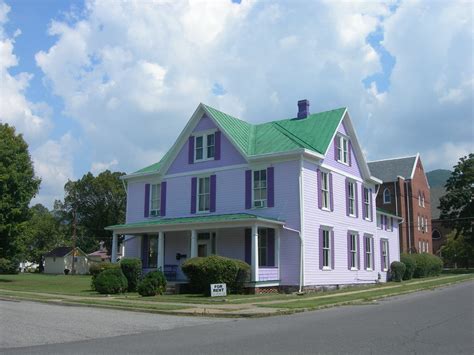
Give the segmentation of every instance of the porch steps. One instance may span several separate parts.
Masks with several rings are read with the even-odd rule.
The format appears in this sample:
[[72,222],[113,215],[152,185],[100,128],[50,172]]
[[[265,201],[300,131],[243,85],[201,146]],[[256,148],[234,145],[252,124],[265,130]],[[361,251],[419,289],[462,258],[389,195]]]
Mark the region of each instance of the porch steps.
[[166,289],[164,293],[166,295],[173,295],[177,293],[176,286],[176,284],[167,284]]

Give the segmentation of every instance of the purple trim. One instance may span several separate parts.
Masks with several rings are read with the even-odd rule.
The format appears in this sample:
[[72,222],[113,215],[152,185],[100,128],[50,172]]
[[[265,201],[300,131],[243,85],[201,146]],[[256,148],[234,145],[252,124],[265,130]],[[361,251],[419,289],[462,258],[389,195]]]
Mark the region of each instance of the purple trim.
[[334,148],[334,160],[338,161],[338,156],[337,156],[339,144],[339,140],[337,134],[334,138],[333,144]]
[[149,217],[149,210],[150,192],[150,184],[145,184],[145,188],[144,203],[144,216],[145,218]]
[[210,212],[215,212],[216,210],[216,175],[211,175],[210,178]]
[[266,266],[274,267],[275,265],[275,230],[270,228],[267,230],[268,246],[267,244],[268,252],[268,261]]
[[245,229],[245,238],[244,242],[245,254],[245,262],[250,265],[251,265],[251,229]]
[[391,265],[390,260],[390,249],[389,244],[390,246],[388,239],[387,240],[387,260],[388,268],[389,270]]
[[251,209],[252,205],[251,197],[252,195],[251,186],[252,186],[251,182],[252,176],[252,170],[246,170],[245,173],[245,208],[247,209]]
[[333,230],[332,229],[330,233],[331,241],[330,239],[331,249],[331,269],[335,269],[335,254],[334,243],[335,245],[334,237],[335,235]]
[[351,234],[349,231],[347,234],[347,256],[348,266],[348,270],[351,270]]
[[196,177],[192,177],[191,182],[191,202],[190,206],[191,214],[195,214],[196,212],[197,186],[197,179]]
[[350,140],[348,143],[348,160],[349,166],[352,166],[352,145]]
[[221,158],[221,133],[220,131],[216,131],[215,134],[215,155],[214,159],[216,160],[220,160]]
[[346,177],[345,182],[345,191],[346,209],[346,216],[349,216],[350,212],[349,214],[349,181]]
[[358,211],[359,213],[358,206],[359,208],[358,199],[358,189],[357,184],[358,183],[354,182],[354,186],[355,202],[355,215],[357,219],[358,217]]
[[267,203],[268,207],[274,207],[274,167],[270,167],[268,168],[267,169],[267,195],[268,193],[267,199]]
[[333,182],[332,173],[329,173],[329,185],[330,203],[330,210],[333,211],[334,211],[334,199]]
[[383,239],[380,239],[380,254],[381,260],[380,258],[381,264],[381,269],[383,272],[384,267],[383,262]]
[[321,209],[322,209],[322,193],[321,176],[321,172],[318,168],[317,170],[317,180],[318,198],[318,208]]
[[372,197],[372,190],[370,187],[369,192],[369,200],[370,216],[370,221],[373,221],[373,214]]
[[160,215],[163,216],[161,217],[166,216],[166,205],[167,185],[166,181],[165,181],[161,183],[161,196],[160,211]]
[[360,253],[361,255],[360,250],[360,237],[357,233],[356,237],[357,243],[357,268],[360,269]]
[[363,239],[363,258],[364,264],[363,262],[364,268],[365,271],[367,268],[366,250],[367,248],[367,237],[364,236]]
[[321,227],[319,230],[319,267],[322,271],[323,267],[323,230]]
[[361,194],[362,210],[362,217],[365,221],[366,216],[367,218],[365,211],[365,197],[364,195],[365,189],[364,185],[361,185]]
[[371,250],[372,254],[371,253],[372,261],[372,270],[375,270],[375,260],[374,243],[374,239],[373,237],[369,238],[371,239],[371,246],[372,246]]
[[188,140],[188,162],[189,164],[193,164],[194,162],[194,136],[190,136]]

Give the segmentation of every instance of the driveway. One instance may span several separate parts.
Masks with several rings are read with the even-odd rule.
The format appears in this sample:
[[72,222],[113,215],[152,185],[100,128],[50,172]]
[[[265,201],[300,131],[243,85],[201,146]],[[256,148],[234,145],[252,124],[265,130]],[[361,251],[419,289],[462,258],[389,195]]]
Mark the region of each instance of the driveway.
[[[155,353],[162,354],[221,354],[225,353],[242,354],[290,354],[302,353],[339,354],[343,353],[362,354],[474,354],[473,319],[474,281],[439,289],[391,298],[367,305],[349,306],[284,316],[255,319],[219,321],[215,319],[177,317],[71,307],[53,306],[23,302],[14,305],[2,303],[2,338],[5,344],[16,345],[11,339],[29,338],[21,343],[32,341],[40,342],[42,338],[57,341],[61,332],[65,334],[64,342],[81,338],[86,340],[63,344],[57,344],[11,349],[3,349],[3,353],[37,353],[41,354],[62,353],[87,354]],[[14,333],[21,331],[27,321],[37,322],[20,335]],[[116,337],[88,339],[128,333],[136,333]],[[30,312],[42,317],[35,319],[29,316]],[[12,309],[4,314],[3,309]]]

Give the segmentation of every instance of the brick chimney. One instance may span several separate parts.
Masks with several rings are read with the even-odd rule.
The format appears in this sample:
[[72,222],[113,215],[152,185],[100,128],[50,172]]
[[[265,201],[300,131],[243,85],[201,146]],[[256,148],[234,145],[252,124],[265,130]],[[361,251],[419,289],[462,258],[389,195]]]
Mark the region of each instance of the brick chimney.
[[299,100],[298,103],[298,110],[297,119],[303,119],[307,117],[310,114],[309,109],[310,104],[309,100],[305,99],[303,100]]

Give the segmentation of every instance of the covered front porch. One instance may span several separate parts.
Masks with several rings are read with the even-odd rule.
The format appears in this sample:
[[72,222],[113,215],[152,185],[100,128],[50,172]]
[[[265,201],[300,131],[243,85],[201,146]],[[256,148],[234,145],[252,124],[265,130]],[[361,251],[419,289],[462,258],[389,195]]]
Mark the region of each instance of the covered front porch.
[[[215,215],[177,218],[165,218],[136,223],[131,223],[107,227],[107,229],[113,231],[113,246],[112,251],[116,250],[118,235],[125,235],[125,256],[141,258],[145,272],[158,269],[163,271],[168,281],[175,282],[187,282],[186,278],[181,269],[181,265],[190,258],[217,255],[241,260],[250,264],[251,270],[248,287],[278,286],[280,282],[280,230],[285,222],[279,220],[244,213],[240,214]],[[112,260],[118,260],[113,252]]]

